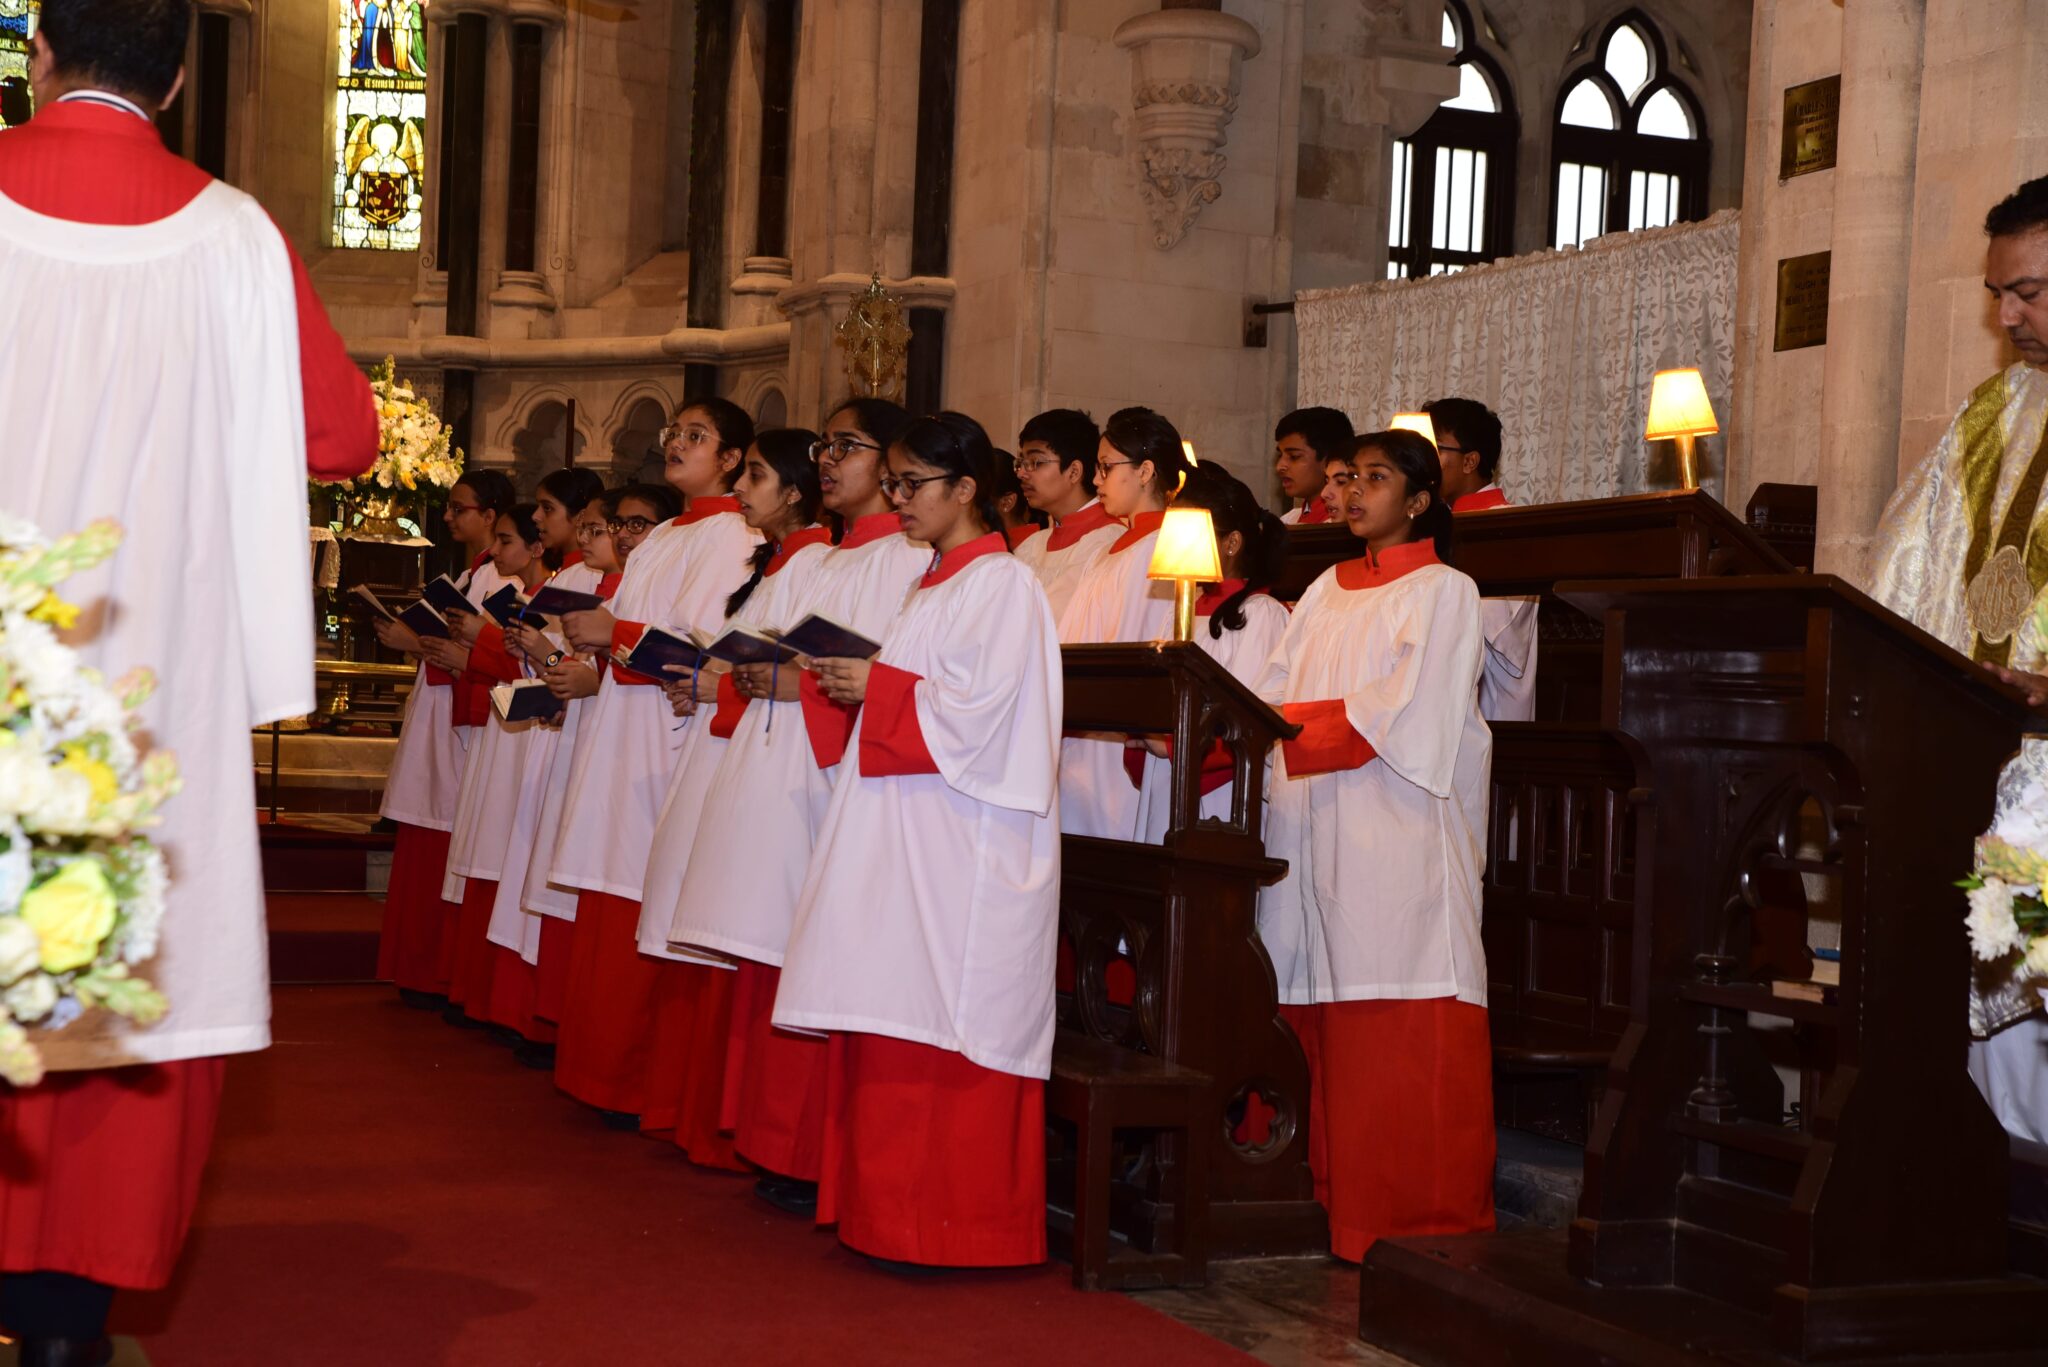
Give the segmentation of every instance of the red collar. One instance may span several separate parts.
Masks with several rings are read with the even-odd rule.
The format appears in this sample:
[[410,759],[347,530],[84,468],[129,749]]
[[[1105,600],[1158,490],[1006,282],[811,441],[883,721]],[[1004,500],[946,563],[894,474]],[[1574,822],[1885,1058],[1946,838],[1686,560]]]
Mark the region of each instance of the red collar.
[[1043,529],[1032,523],[1026,523],[1016,527],[1008,529],[1006,534],[1010,547],[1013,551]]
[[1327,523],[1330,519],[1330,509],[1319,493],[1312,497],[1304,504],[1296,525],[1313,525]]
[[1126,531],[1111,545],[1110,554],[1120,553],[1137,544],[1147,536],[1157,532],[1163,523],[1164,510],[1138,513],[1132,518]]
[[569,552],[565,555],[556,573],[583,563],[584,557],[582,551],[578,550]]
[[1453,512],[1474,512],[1511,506],[1504,492],[1497,486],[1490,485],[1456,500],[1453,505]]
[[1108,513],[1099,500],[1094,500],[1058,522],[1049,533],[1048,552],[1065,550],[1092,532],[1108,526],[1119,525],[1118,520]]
[[1232,596],[1246,587],[1246,580],[1240,578],[1228,580],[1207,587],[1198,599],[1196,609],[1196,616],[1209,616]]
[[1427,538],[1394,547],[1380,554],[1375,561],[1369,550],[1366,556],[1341,563],[1336,567],[1337,580],[1340,587],[1347,590],[1358,590],[1383,586],[1426,566],[1441,563],[1436,553],[1433,540]]
[[722,513],[738,513],[740,509],[736,498],[728,495],[692,499],[687,510],[674,520],[672,524],[679,527],[692,525]]
[[490,552],[485,552],[477,555],[470,565],[467,573],[473,575],[491,560]]
[[610,573],[602,575],[596,590],[601,599],[609,601],[615,593],[622,579],[622,573]]
[[54,101],[37,109],[32,121],[41,132],[87,133],[97,136],[115,136],[150,142],[161,148],[161,135],[153,123],[123,110],[99,103],[83,101]]
[[933,587],[954,576],[975,560],[987,555],[1007,553],[1007,542],[1001,533],[992,532],[935,557],[934,563],[920,581],[920,588]]
[[846,529],[845,537],[840,544],[840,549],[849,549],[859,547],[895,534],[902,530],[900,517],[895,511],[862,516]]
[[830,530],[822,526],[812,526],[796,532],[780,543],[763,571],[764,577],[776,574],[796,552],[808,546],[830,543]]

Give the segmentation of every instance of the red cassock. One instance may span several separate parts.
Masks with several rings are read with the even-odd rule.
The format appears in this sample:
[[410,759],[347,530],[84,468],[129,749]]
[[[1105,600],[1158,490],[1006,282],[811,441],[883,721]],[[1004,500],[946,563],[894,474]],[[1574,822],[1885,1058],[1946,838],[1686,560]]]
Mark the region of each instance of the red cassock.
[[[35,1089],[0,1089],[0,1271],[62,1271],[120,1287],[151,1289],[168,1281],[191,1218],[218,1107],[224,1059],[198,1058],[162,1064],[53,1075]],[[103,104],[61,103],[45,107],[28,125],[0,134],[0,193],[35,212],[73,222],[129,226],[157,222],[184,207],[211,182],[207,173],[165,151],[153,124]],[[366,379],[350,360],[294,251],[309,472],[323,479],[349,478],[368,468],[377,450],[377,421]]]

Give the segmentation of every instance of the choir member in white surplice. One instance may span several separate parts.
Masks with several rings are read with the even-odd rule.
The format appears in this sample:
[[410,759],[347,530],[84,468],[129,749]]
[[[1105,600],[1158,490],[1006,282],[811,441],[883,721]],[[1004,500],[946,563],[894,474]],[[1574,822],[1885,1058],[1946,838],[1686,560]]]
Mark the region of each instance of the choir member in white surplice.
[[[378,977],[391,979],[409,1005],[438,1009],[444,1005],[452,967],[451,952],[459,904],[443,898],[450,839],[468,745],[477,719],[457,676],[426,660],[423,641],[401,623],[380,619],[373,624],[380,643],[422,659],[406,707],[380,805],[380,816],[395,823],[396,829],[379,951]],[[510,480],[499,470],[470,469],[451,489],[441,517],[462,551],[467,567],[455,581],[471,601],[479,603],[504,583],[488,556],[497,518],[516,501]]]
[[[765,1171],[756,1188],[765,1200],[794,1213],[813,1213],[824,1138],[826,1046],[818,1036],[773,1029],[772,1010],[794,910],[859,709],[827,699],[810,669],[745,666],[734,674],[752,700],[720,762],[688,850],[688,874],[673,905],[669,942],[712,949],[737,959],[721,1121],[740,1157]],[[885,452],[911,423],[908,413],[886,400],[867,398],[850,403],[828,418],[817,452],[823,504],[846,528],[842,540],[825,557],[804,592],[791,594],[779,615],[786,628],[815,613],[880,642],[932,557],[930,546],[909,539],[881,487]],[[650,879],[648,916],[657,910]]]
[[1484,648],[1476,586],[1441,560],[1450,531],[1435,451],[1414,433],[1390,432],[1360,438],[1356,480],[1347,493],[1347,520],[1368,554],[1323,573],[1304,595],[1258,689],[1304,730],[1276,761],[1266,847],[1290,866],[1284,879],[1261,894],[1259,922],[1286,1008],[1308,1051],[1324,1140],[1311,1154],[1336,1256],[1357,1262],[1378,1238],[1491,1229],[1494,1140],[1480,910],[1491,736],[1476,704]]
[[[729,957],[670,945],[669,929],[677,902],[696,875],[690,861],[699,827],[707,814],[717,772],[736,744],[744,751],[777,741],[793,751],[801,742],[796,708],[750,697],[730,671],[692,673],[672,667],[681,677],[668,685],[671,702],[687,736],[656,826],[645,875],[638,938],[640,954],[659,963],[653,996],[646,1099],[641,1114],[642,1131],[666,1135],[699,1165],[745,1171],[721,1122],[736,966]],[[830,552],[830,531],[815,521],[820,509],[818,471],[811,453],[817,434],[799,428],[762,432],[747,453],[735,491],[746,523],[764,538],[752,557],[752,576],[725,601],[726,621],[713,635],[737,628],[769,633],[792,625],[790,603],[804,595]],[[741,842],[753,854],[755,828]],[[778,736],[774,723],[779,711],[784,724]]]
[[[568,1094],[609,1114],[607,1123],[634,1128],[645,1097],[651,1004],[659,963],[637,953],[641,887],[655,828],[684,740],[659,680],[614,666],[582,717],[549,876],[552,883],[579,890],[570,975],[559,1021],[555,1081]],[[665,477],[688,501],[682,516],[652,532],[633,553],[610,607],[565,616],[568,639],[581,649],[628,653],[650,625],[682,635],[719,625],[727,598],[747,578],[749,558],[758,541],[727,491],[754,434],[751,418],[729,401],[712,397],[682,405],[663,443]]]
[[1275,426],[1274,472],[1290,507],[1281,519],[1284,525],[1321,525],[1341,515],[1337,506],[1327,497],[1329,463],[1350,460],[1354,431],[1350,418],[1339,409],[1318,406],[1295,410],[1283,416]]
[[990,1266],[1036,1263],[1045,1257],[1043,1080],[1049,1076],[1054,1025],[1053,974],[1060,873],[1056,772],[1062,696],[1058,643],[1042,587],[1008,551],[989,492],[992,448],[976,422],[948,412],[916,422],[890,451],[890,489],[908,533],[938,553],[874,660],[818,662],[827,695],[864,704],[797,907],[773,1018],[778,1027],[831,1032],[825,1150],[816,1213],[850,1247],[881,1260],[931,1265]]
[[[1256,687],[1267,662],[1285,634],[1289,611],[1269,592],[1287,563],[1286,524],[1260,504],[1250,488],[1213,462],[1194,470],[1175,501],[1175,507],[1199,507],[1211,511],[1225,581],[1204,586],[1196,608],[1195,643],[1249,687]],[[1139,839],[1157,843],[1167,831],[1170,802],[1170,743],[1154,737],[1145,748],[1127,751],[1126,768],[1136,770],[1142,757]],[[1227,819],[1233,800],[1230,753],[1219,743],[1203,761],[1201,817]]]
[[[1503,437],[1501,419],[1477,400],[1456,397],[1437,400],[1424,407],[1434,427],[1446,498],[1456,514],[1470,514],[1512,506],[1496,481]],[[1538,599],[1534,597],[1489,597],[1482,600],[1482,621],[1487,650],[1480,688],[1481,712],[1490,722],[1532,720],[1535,714]]]
[[1054,409],[1038,414],[1023,426],[1013,468],[1031,508],[1052,520],[1049,529],[1015,544],[1015,554],[1036,574],[1045,590],[1057,623],[1084,576],[1122,534],[1125,526],[1107,511],[1096,494],[1096,459],[1101,433],[1088,413],[1070,409]]
[[[1173,585],[1147,578],[1152,554],[1167,505],[1189,470],[1180,434],[1168,420],[1147,408],[1129,408],[1111,415],[1096,456],[1098,486],[1105,509],[1130,525],[1082,580],[1058,625],[1062,645],[1165,640],[1172,632]],[[1138,797],[1124,770],[1124,735],[1075,735],[1063,740],[1060,772],[1062,829],[1069,834],[1133,841],[1138,835]]]

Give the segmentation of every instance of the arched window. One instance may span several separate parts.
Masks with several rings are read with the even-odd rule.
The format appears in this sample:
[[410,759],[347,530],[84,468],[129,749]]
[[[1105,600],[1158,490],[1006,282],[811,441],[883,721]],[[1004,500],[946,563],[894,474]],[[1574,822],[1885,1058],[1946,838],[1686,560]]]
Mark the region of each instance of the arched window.
[[35,31],[39,10],[39,0],[0,0],[0,128],[14,127],[28,120],[33,110],[29,81],[29,42]]
[[1514,166],[1519,129],[1510,87],[1500,66],[1481,48],[1471,15],[1463,0],[1448,0],[1443,17],[1443,45],[1453,49],[1460,78],[1459,94],[1444,103],[1416,135],[1393,143],[1389,229],[1389,279],[1443,274],[1508,253],[1512,242]]
[[1561,89],[1553,138],[1553,246],[1579,245],[1606,232],[1630,231],[1704,217],[1711,150],[1698,101],[1674,73],[1665,38],[1644,16],[1631,10],[1608,25],[1592,49],[1592,59],[1568,74]]
[[426,180],[427,0],[333,0],[338,18],[333,244],[340,248],[411,251],[419,249]]

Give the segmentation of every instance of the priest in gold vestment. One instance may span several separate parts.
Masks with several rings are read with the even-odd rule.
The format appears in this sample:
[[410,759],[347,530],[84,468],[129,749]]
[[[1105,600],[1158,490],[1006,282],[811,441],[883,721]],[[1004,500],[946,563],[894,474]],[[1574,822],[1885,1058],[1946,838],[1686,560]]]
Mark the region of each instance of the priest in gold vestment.
[[[2038,708],[2048,701],[2041,609],[2048,604],[2048,380],[2048,177],[2029,182],[1989,213],[1986,287],[1997,300],[1999,320],[2021,359],[1976,388],[1932,454],[1907,474],[1885,509],[1878,530],[1869,584],[1874,597],[1911,622],[2028,690]],[[2044,982],[2006,965],[1978,964],[1971,999],[1971,1073],[2007,1130],[2037,1143],[2048,1143],[2048,1021],[2042,1014]],[[2048,737],[2031,738],[1999,781],[1999,811],[2020,800],[2029,780],[2048,776]]]

